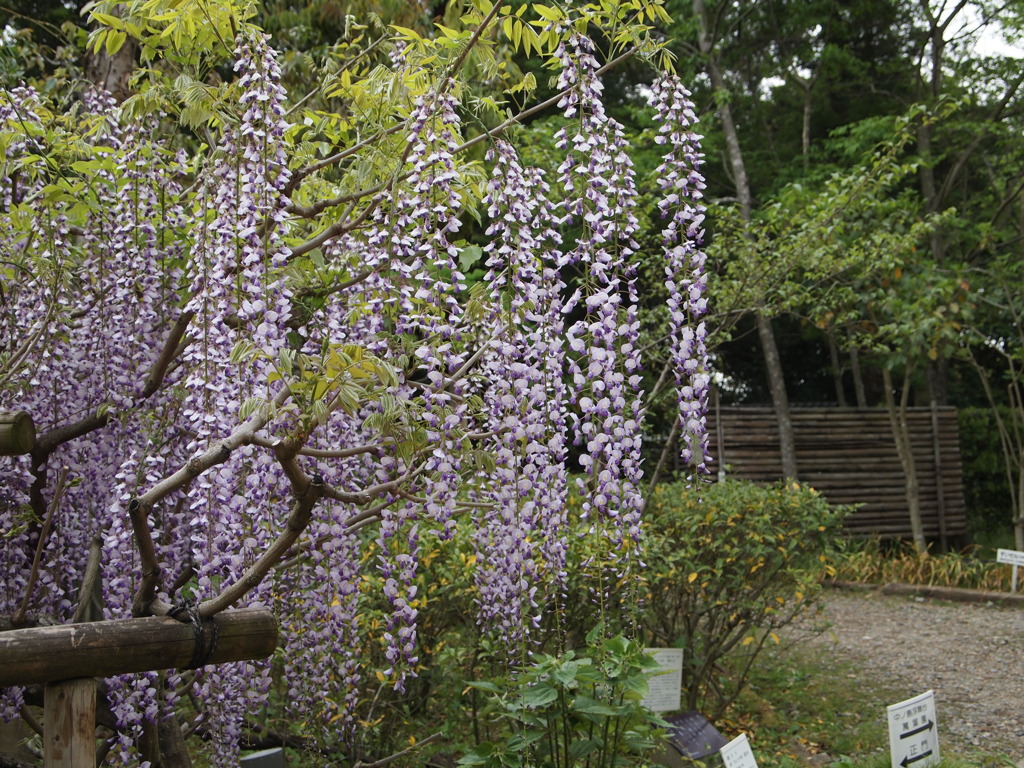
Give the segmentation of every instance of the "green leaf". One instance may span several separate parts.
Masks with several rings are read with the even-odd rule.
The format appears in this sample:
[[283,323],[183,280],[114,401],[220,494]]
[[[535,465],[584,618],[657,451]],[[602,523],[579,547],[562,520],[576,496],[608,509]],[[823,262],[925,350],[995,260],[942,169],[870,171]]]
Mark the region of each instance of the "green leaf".
[[496,750],[495,745],[489,742],[485,742],[478,745],[465,753],[458,761],[458,765],[484,765],[489,763]]
[[481,247],[476,245],[467,245],[459,252],[459,264],[460,270],[464,273],[469,272],[476,263],[482,258],[483,252]]
[[415,30],[397,25],[392,25],[392,28],[398,32],[400,37],[405,39],[419,42],[423,41],[422,36],[417,32]]
[[106,39],[105,46],[106,53],[111,56],[115,54],[123,45],[127,38],[127,34],[123,31],[112,31],[114,30],[108,32]]
[[259,397],[250,397],[243,402],[239,410],[239,418],[244,421],[267,405],[267,401]]
[[502,692],[502,688],[492,681],[482,680],[484,681],[472,681],[467,683],[467,686],[479,690],[491,693],[499,694]]
[[514,735],[507,741],[507,748],[512,751],[522,751],[531,745],[537,742],[546,736],[546,732],[542,730],[528,730]]
[[540,707],[555,701],[558,697],[558,693],[557,689],[550,685],[543,683],[528,687],[523,697],[523,700],[526,706],[535,708]]
[[579,695],[572,703],[573,710],[584,714],[604,716],[614,716],[617,714],[616,710],[608,705],[587,696]]
[[571,759],[575,762],[581,760],[603,745],[599,739],[589,739],[585,740],[573,741],[569,747],[569,752]]
[[577,661],[567,661],[552,671],[552,676],[559,682],[565,686],[570,686],[575,680],[581,664]]
[[121,19],[115,16],[97,12],[91,12],[90,15],[93,19],[102,24],[115,30],[120,30],[124,29],[124,24]]

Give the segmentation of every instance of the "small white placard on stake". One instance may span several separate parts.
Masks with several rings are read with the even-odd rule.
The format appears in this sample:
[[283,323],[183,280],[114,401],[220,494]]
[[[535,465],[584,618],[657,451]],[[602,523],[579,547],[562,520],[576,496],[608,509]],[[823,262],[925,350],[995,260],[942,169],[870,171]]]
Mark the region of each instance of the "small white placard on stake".
[[1016,594],[1018,583],[1018,571],[1019,567],[1024,566],[1024,552],[999,548],[997,551],[997,563],[1011,564],[1013,568],[1012,573],[1012,580],[1011,591]]
[[746,734],[741,734],[720,749],[720,755],[722,756],[725,768],[757,768],[757,763],[747,738]]
[[681,709],[681,692],[683,657],[683,649],[669,648],[648,648],[644,651],[655,660],[661,667],[661,671],[648,679],[649,688],[647,696],[641,701],[644,706],[653,711],[671,711]]
[[892,768],[924,768],[939,762],[940,756],[934,696],[934,692],[930,690],[922,694],[887,708],[890,742],[891,764]]
[[1013,550],[1003,549],[1001,548],[997,550],[997,562],[1019,566],[1024,566],[1024,552]]

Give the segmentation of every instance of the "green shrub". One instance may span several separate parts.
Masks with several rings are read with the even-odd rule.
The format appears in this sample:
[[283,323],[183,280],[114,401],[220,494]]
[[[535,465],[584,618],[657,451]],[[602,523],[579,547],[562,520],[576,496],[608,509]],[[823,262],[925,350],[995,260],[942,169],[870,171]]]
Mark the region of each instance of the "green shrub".
[[[660,486],[649,501],[646,520],[647,604],[643,621],[653,644],[684,648],[684,692],[688,708],[698,709],[713,719],[721,714],[744,686],[750,667],[767,642],[777,642],[775,631],[787,624],[816,597],[828,554],[837,540],[844,510],[831,507],[812,489],[794,484],[760,487],[749,483],[730,481],[695,490],[680,484]],[[721,663],[729,656],[731,672],[727,675]]]

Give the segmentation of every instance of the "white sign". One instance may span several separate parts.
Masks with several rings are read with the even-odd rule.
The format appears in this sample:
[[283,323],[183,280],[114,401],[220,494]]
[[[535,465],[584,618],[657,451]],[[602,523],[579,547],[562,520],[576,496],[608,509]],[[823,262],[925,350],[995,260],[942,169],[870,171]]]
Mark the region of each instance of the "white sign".
[[892,768],[924,768],[939,762],[940,757],[933,690],[887,708]]
[[756,760],[747,739],[746,734],[741,734],[720,749],[720,755],[722,756],[725,768],[757,768]]
[[999,548],[997,551],[997,562],[1000,563],[1010,564],[1016,566],[1024,566],[1024,552]]
[[648,681],[649,688],[648,693],[641,701],[644,706],[653,711],[668,711],[679,710],[681,706],[681,694],[683,659],[683,649],[669,648],[646,648],[645,653],[652,657],[661,667],[661,671],[654,674]]

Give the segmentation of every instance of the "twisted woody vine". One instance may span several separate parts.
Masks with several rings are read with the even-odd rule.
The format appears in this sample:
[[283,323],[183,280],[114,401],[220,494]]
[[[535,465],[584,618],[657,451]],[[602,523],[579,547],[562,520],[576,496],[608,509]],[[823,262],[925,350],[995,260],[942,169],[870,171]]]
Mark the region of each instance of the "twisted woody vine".
[[[385,648],[390,684],[401,689],[418,664],[416,575],[423,531],[472,531],[479,622],[511,649],[526,647],[543,611],[557,610],[567,548],[569,488],[579,486],[591,534],[604,547],[616,579],[642,566],[640,452],[645,410],[636,271],[641,191],[656,196],[684,454],[698,472],[706,462],[703,417],[709,380],[702,316],[705,311],[699,138],[687,89],[667,70],[649,25],[665,14],[659,3],[598,3],[581,10],[538,7],[536,19],[481,0],[467,7],[462,28],[427,37],[399,27],[360,61],[326,74],[312,94],[285,90],[280,56],[246,4],[138,2],[93,4],[95,49],[137,45],[141,63],[126,103],[85,87],[73,97],[24,85],[0,93],[0,396],[5,407],[29,411],[41,436],[32,455],[4,458],[0,491],[0,615],[65,623],[82,617],[84,575],[97,558],[102,619],[189,612],[206,618],[230,607],[262,604],[282,618],[290,711],[342,733],[359,727],[352,716],[366,665],[357,650],[372,631]],[[261,705],[271,683],[270,663],[237,662],[184,673],[147,673],[108,680],[104,689],[118,726],[112,754],[133,762],[145,724],[172,712],[183,696],[199,702],[219,766],[235,762],[245,718]],[[662,163],[649,183],[634,171],[624,130],[605,109],[601,75],[624,55],[662,64],[649,91]],[[556,96],[520,110],[482,98],[469,72],[509,73],[498,65],[502,45],[547,58]],[[521,150],[519,122],[544,110],[565,117],[554,141],[563,161],[554,173],[529,164]],[[391,612],[385,627],[363,622],[360,583],[368,568],[379,571]],[[2,716],[18,717],[24,692],[10,688],[2,693]],[[54,521],[44,536],[41,522],[52,505]]]

